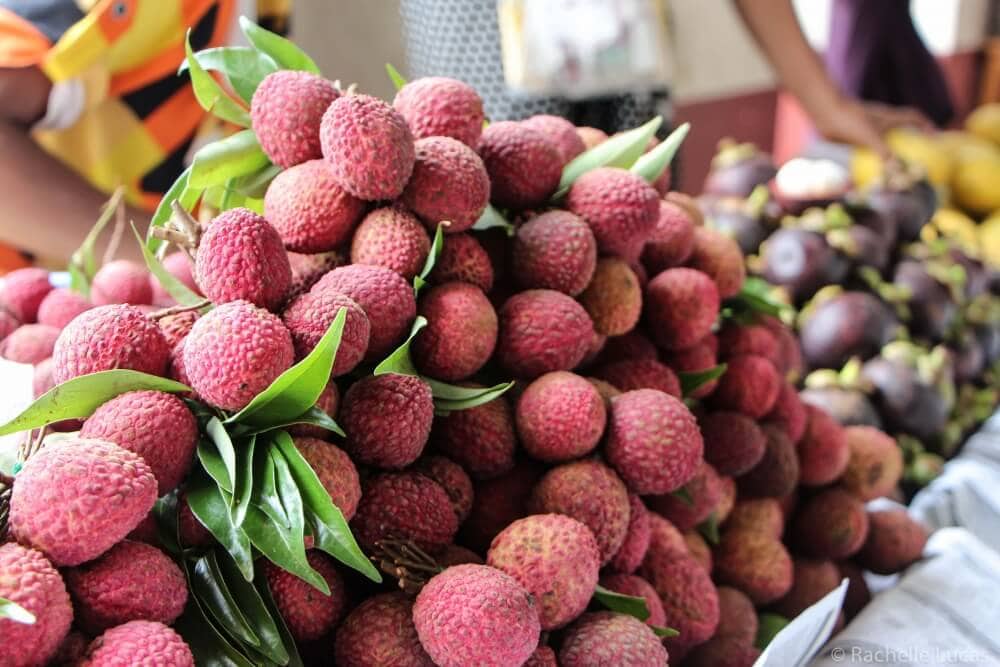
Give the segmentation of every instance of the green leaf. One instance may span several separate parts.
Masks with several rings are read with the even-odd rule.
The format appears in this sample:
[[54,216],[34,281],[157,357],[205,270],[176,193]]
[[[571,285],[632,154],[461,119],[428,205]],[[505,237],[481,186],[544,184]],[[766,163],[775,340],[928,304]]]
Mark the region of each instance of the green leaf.
[[201,438],[198,443],[197,450],[198,459],[205,470],[220,488],[230,494],[234,491],[232,477],[228,470],[225,462],[214,442],[208,438]]
[[246,197],[259,199],[263,198],[270,183],[278,174],[282,172],[282,168],[276,165],[270,164],[269,165],[253,173],[244,175],[236,178],[233,182],[232,186],[235,190]]
[[190,43],[190,29],[185,41],[186,61],[189,70],[193,90],[196,98],[202,108],[220,118],[245,128],[251,125],[249,113],[227,94],[218,83],[195,59]]
[[235,178],[230,178],[225,182],[222,198],[219,207],[219,211],[225,211],[240,207],[244,204],[246,197],[235,190],[234,184]]
[[670,493],[670,495],[677,499],[677,500],[690,507],[694,507],[694,500],[689,491],[686,487],[682,487]]
[[514,386],[515,382],[511,381],[484,388],[471,388],[447,384],[427,377],[421,378],[430,385],[434,399],[435,412],[442,414],[473,408],[491,401],[501,396]]
[[718,545],[720,537],[719,532],[719,522],[716,513],[712,512],[709,517],[697,526],[699,533],[712,545]]
[[420,291],[427,283],[427,279],[439,258],[443,247],[443,232],[444,224],[442,223],[437,226],[429,253],[422,270],[418,275],[414,277],[414,286],[415,292],[418,296]]
[[650,140],[663,122],[662,117],[657,116],[641,126],[610,138],[583,153],[572,160],[564,167],[559,187],[553,199],[558,199],[564,196],[574,182],[585,173],[596,168],[608,166],[626,168],[630,168],[643,153]]
[[[243,613],[260,642],[256,649],[279,665],[287,664],[290,656],[286,643],[279,628],[281,621],[277,614],[272,614],[262,597],[253,584],[244,580],[235,563],[227,554],[220,552],[217,556],[218,569],[239,609]],[[256,575],[262,582],[266,587],[266,578],[261,575]]]
[[260,646],[260,640],[254,632],[231,594],[214,557],[214,552],[210,551],[203,556],[197,559],[191,568],[191,589],[205,609],[214,617],[220,628],[240,641],[256,646]]
[[385,69],[397,92],[407,84],[406,80],[394,66],[390,63],[386,63]]
[[275,438],[274,443],[287,464],[288,468],[296,483],[309,516],[316,542],[316,547],[377,582],[381,581],[380,575],[358,546],[340,509],[336,507],[314,471],[298,450],[290,436],[284,432],[279,432]]
[[179,501],[177,493],[169,493],[157,499],[154,505],[153,512],[157,527],[157,536],[162,548],[177,559],[182,555],[182,550],[179,539],[179,527],[177,510]]
[[650,613],[643,597],[630,596],[619,593],[598,585],[595,589],[594,594],[594,598],[604,606],[613,611],[629,615],[634,617],[641,621],[646,621],[649,617]]
[[226,423],[244,423],[257,426],[289,423],[312,408],[328,383],[340,342],[347,313],[342,307],[317,345],[304,359],[283,373],[265,390],[259,394],[242,410],[228,419]]
[[212,186],[223,185],[230,179],[255,173],[271,164],[252,130],[243,130],[221,140],[205,145],[195,154],[188,183],[193,187],[207,188]]
[[276,622],[277,627],[283,642],[284,646],[288,648],[290,655],[285,667],[303,667],[303,662],[298,652],[296,643],[290,632],[275,603],[265,577],[258,577],[253,583],[270,615]]
[[415,376],[419,375],[412,361],[410,353],[410,346],[416,334],[428,324],[427,320],[422,316],[417,316],[411,328],[411,332],[405,341],[385,359],[377,365],[373,372],[374,376],[389,373]]
[[226,473],[226,483],[219,483],[227,492],[232,493],[236,483],[236,452],[232,441],[221,421],[213,416],[206,424],[206,432],[215,445],[224,464]]
[[759,615],[758,620],[758,631],[755,642],[755,646],[763,651],[767,646],[782,629],[789,624],[790,620],[787,618],[778,614],[767,612]]
[[656,635],[661,638],[668,638],[680,636],[680,632],[672,628],[668,627],[661,627],[651,626],[651,628]]
[[246,17],[240,16],[240,27],[250,43],[260,51],[269,56],[283,69],[306,71],[317,75],[321,72],[314,61],[303,51],[291,41],[265,29],[255,24]]
[[167,292],[181,306],[192,306],[204,302],[204,297],[198,295],[168,271],[164,267],[158,258],[146,245],[133,222],[131,227],[138,242],[146,264],[150,272]]
[[140,390],[154,390],[171,393],[182,393],[192,391],[189,387],[175,381],[131,370],[117,369],[79,376],[51,389],[36,400],[15,418],[0,427],[0,436],[42,426],[67,419],[84,419],[109,400],[123,393]]
[[330,595],[330,590],[325,581],[308,563],[306,558],[302,531],[297,537],[286,527],[277,526],[268,520],[267,516],[255,506],[250,505],[243,527],[255,547],[274,564],[305,581],[325,595]]
[[641,155],[631,167],[631,171],[639,175],[650,183],[655,182],[667,169],[690,130],[690,123],[684,123],[671,132],[667,138],[650,151]]
[[680,380],[682,393],[683,397],[688,397],[703,386],[717,379],[723,375],[727,369],[727,364],[719,364],[711,368],[700,371],[686,372],[679,372],[678,376]]
[[286,429],[291,426],[302,424],[318,426],[343,437],[347,437],[341,427],[324,411],[315,405],[306,412],[296,418],[280,424],[271,424],[259,427],[253,427],[241,424],[234,424],[229,431],[235,436],[242,437],[250,435],[255,435],[281,429]]
[[30,625],[36,624],[36,616],[26,609],[13,601],[0,597],[0,619],[8,619],[16,623]]
[[173,214],[172,205],[174,201],[178,201],[184,210],[191,212],[201,196],[202,190],[198,188],[189,187],[189,178],[192,166],[188,166],[178,177],[160,201],[150,223],[145,244],[149,251],[155,254],[165,242],[152,235],[153,228],[164,227]]
[[105,204],[97,221],[88,233],[80,247],[73,253],[68,267],[71,275],[71,289],[85,296],[89,296],[90,283],[99,268],[94,250],[98,239],[107,225],[115,215],[124,195],[124,189],[118,189]]
[[[278,70],[278,66],[270,56],[258,50],[240,46],[229,46],[206,49],[195,53],[194,57],[204,70],[217,71],[225,75],[229,83],[242,100],[249,105],[256,89],[266,76]],[[184,72],[189,68],[186,60],[181,65],[179,72]]]
[[731,301],[739,305],[742,309],[779,318],[786,312],[794,310],[790,306],[775,298],[772,293],[772,286],[761,278],[754,276],[747,276],[740,291]]
[[284,528],[288,527],[289,521],[278,493],[274,463],[269,453],[270,447],[262,444],[261,448],[257,447],[255,453],[253,467],[254,484],[251,504],[260,510],[277,526]]
[[243,577],[248,581],[253,578],[253,563],[250,542],[246,533],[232,523],[230,512],[230,504],[222,491],[202,468],[196,467],[190,475],[187,488],[187,501],[194,515],[229,553],[237,564]]
[[196,660],[196,664],[214,667],[255,667],[254,663],[241,654],[213,624],[195,596],[191,596],[183,614],[172,625],[189,646]]
[[472,227],[473,230],[481,231],[493,228],[500,228],[504,229],[508,236],[512,237],[516,232],[516,228],[500,214],[498,210],[489,203]]
[[256,436],[250,436],[247,444],[240,453],[239,460],[239,465],[231,509],[232,520],[235,526],[241,526],[245,518],[247,508],[251,502],[254,482],[253,467],[255,458]]

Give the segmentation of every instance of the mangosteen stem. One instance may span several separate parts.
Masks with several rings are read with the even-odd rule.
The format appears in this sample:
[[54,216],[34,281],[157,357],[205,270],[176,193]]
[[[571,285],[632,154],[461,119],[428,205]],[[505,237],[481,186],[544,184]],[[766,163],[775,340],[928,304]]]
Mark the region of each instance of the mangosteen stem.
[[212,304],[208,299],[203,299],[191,305],[179,305],[170,307],[155,311],[149,314],[148,317],[158,320],[164,317],[185,312],[199,310]]

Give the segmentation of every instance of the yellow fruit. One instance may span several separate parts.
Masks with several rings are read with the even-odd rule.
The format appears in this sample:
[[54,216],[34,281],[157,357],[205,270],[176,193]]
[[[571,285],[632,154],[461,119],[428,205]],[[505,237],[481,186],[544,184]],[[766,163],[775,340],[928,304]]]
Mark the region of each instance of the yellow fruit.
[[1000,156],[990,158],[978,158],[962,162],[958,167],[951,182],[952,196],[955,203],[962,209],[975,215],[985,215],[1000,208]]
[[953,158],[958,163],[976,159],[1000,156],[1000,146],[988,140],[965,131],[949,130],[939,134],[937,138],[938,142]]
[[914,130],[899,128],[887,132],[886,140],[893,152],[904,161],[921,166],[932,184],[939,186],[947,184],[951,177],[953,166],[953,160],[949,153],[940,146],[933,135],[928,134]]
[[1000,268],[1000,210],[997,210],[979,225],[979,237],[980,251],[982,258],[996,268]]
[[979,107],[970,114],[966,120],[965,126],[968,131],[978,136],[989,140],[1000,145],[1000,103],[991,103]]
[[879,180],[881,176],[883,168],[883,164],[881,158],[872,150],[865,148],[858,148],[853,151],[851,159],[850,168],[851,176],[854,183],[860,188],[865,188]]
[[976,224],[972,219],[960,211],[950,208],[940,208],[933,216],[930,223],[923,228],[921,236],[924,241],[931,241],[936,234],[952,240],[968,253],[974,255],[978,254],[979,236]]

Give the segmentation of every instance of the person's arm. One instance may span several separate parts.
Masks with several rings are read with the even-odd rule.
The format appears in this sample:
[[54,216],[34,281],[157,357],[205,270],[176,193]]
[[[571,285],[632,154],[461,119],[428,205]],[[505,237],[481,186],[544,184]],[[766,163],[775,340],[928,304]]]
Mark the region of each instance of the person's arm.
[[[37,67],[14,69],[0,68],[0,193],[0,241],[39,256],[56,260],[67,260],[80,244],[100,214],[101,205],[108,199],[107,195],[96,190],[77,174],[37,146],[29,135],[30,126],[45,114],[50,87],[49,81]],[[118,251],[118,257],[141,259],[136,243],[129,241],[130,235],[125,238]],[[142,231],[148,224],[149,215],[141,210],[128,209],[129,216]],[[103,252],[103,242],[98,245]]]

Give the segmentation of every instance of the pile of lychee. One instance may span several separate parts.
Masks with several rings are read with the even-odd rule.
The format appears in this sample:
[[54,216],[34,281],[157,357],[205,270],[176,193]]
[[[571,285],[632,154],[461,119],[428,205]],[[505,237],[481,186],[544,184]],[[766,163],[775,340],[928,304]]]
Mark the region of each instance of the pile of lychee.
[[[925,531],[900,512],[868,513],[863,502],[894,490],[903,466],[893,439],[870,427],[843,428],[820,409],[803,406],[792,382],[803,366],[797,341],[787,326],[745,308],[743,256],[735,240],[705,225],[693,200],[622,166],[600,165],[563,184],[565,165],[608,137],[552,116],[485,124],[481,99],[468,85],[446,78],[423,78],[402,86],[392,104],[342,90],[319,75],[283,69],[264,78],[250,104],[253,132],[272,163],[283,170],[268,185],[261,213],[237,207],[195,224],[162,266],[211,305],[178,307],[143,267],[124,261],[109,262],[94,277],[87,295],[51,287],[46,272],[29,268],[7,276],[0,291],[3,356],[35,366],[35,394],[89,374],[121,368],[176,379],[192,391],[180,395],[152,390],[124,392],[31,447],[8,483],[9,520],[0,553],[0,594],[34,619],[0,617],[4,664],[190,664],[215,640],[243,647],[223,620],[210,616],[210,627],[172,626],[201,591],[174,560],[224,550],[184,500],[205,414],[236,414],[317,346],[341,311],[347,312],[329,383],[316,404],[343,428],[344,438],[312,425],[289,427],[294,443],[345,518],[362,550],[392,576],[377,586],[317,549],[308,550],[308,563],[328,583],[329,596],[257,554],[270,593],[296,648],[308,663],[343,665],[655,665],[674,664],[747,666],[757,657],[758,611],[794,616],[849,574],[860,588],[859,568],[894,573],[920,556]],[[493,386],[513,378],[512,391],[469,409],[444,409],[451,387]],[[179,552],[167,549],[151,511],[159,496],[176,500]],[[428,321],[405,350],[416,373],[371,371],[406,341],[419,315]],[[514,223],[510,229],[477,224],[489,203]],[[443,224],[443,245],[435,258],[433,237]],[[413,287],[432,258],[424,289]]]

